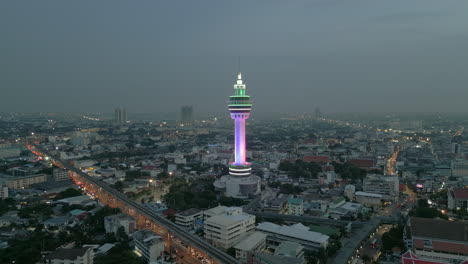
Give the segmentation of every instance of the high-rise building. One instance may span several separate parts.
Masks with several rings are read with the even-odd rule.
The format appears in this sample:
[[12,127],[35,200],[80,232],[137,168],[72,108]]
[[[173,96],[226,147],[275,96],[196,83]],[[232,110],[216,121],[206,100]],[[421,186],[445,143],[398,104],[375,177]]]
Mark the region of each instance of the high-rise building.
[[127,121],[127,113],[125,108],[121,107],[117,108],[116,108],[114,112],[115,114],[114,119],[115,123],[120,124],[125,124]]
[[193,121],[193,106],[191,106],[185,105],[187,106],[182,106],[181,111],[181,122],[184,124],[191,124]]
[[260,177],[251,174],[251,164],[246,161],[246,134],[245,129],[246,121],[250,116],[252,104],[250,100],[250,96],[246,94],[246,87],[242,79],[241,73],[239,72],[237,82],[234,86],[235,94],[231,96],[228,105],[231,117],[234,121],[235,129],[235,142],[234,161],[229,164],[229,175],[223,176],[213,184],[219,190],[224,190],[227,197],[246,198],[250,195],[255,195],[260,193]]

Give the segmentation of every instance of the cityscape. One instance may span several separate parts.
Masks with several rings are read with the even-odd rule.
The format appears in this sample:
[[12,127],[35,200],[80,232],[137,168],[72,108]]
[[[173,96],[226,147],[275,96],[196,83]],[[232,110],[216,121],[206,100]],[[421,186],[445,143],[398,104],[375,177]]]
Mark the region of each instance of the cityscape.
[[[433,5],[421,6],[422,0],[417,0],[400,10],[403,1],[381,3],[365,0],[349,3],[321,0],[292,3],[213,3],[105,2],[89,6],[85,3],[60,3],[48,0],[41,3],[0,3],[0,21],[11,21],[11,26],[0,25],[5,42],[0,98],[0,264],[284,264],[468,264],[468,142],[467,73],[466,56],[466,32],[457,32],[468,4],[450,0],[445,3],[429,0]],[[364,37],[340,42],[335,36],[356,31],[359,37],[372,35],[374,30],[392,35],[407,30],[400,39],[377,48]],[[305,55],[281,55],[285,50],[303,52],[301,43],[316,42],[317,51],[307,49]],[[233,48],[224,32],[232,29],[233,40],[252,38],[252,43]],[[283,42],[279,44],[256,39],[256,35],[271,33]],[[316,21],[307,14],[317,14],[326,30],[317,25],[301,24],[296,21]],[[337,62],[355,58],[362,60],[352,62],[346,73]],[[425,43],[427,34],[435,41],[423,52],[416,43]],[[421,65],[439,63],[446,71],[435,72]],[[309,29],[323,37],[310,39],[300,30]],[[241,20],[236,26],[218,16],[232,16]],[[166,39],[173,33],[183,35],[184,41]],[[346,49],[360,42],[367,44],[351,52]],[[359,9],[359,19],[358,23],[348,11]],[[20,41],[26,36],[35,40],[27,44]],[[364,20],[377,28],[361,27]],[[421,33],[405,38],[412,29]],[[155,56],[139,53],[154,49]],[[112,49],[126,52],[109,56]],[[399,57],[391,54],[405,46]],[[418,56],[403,56],[412,49]],[[442,30],[440,17],[448,18]],[[103,57],[93,57],[95,47]],[[263,54],[271,49],[279,53],[274,55]],[[216,16],[216,28],[208,20]],[[442,42],[461,46],[442,47]],[[199,55],[208,46],[208,56]],[[65,36],[58,45],[53,39]],[[383,53],[377,56],[371,46]]]

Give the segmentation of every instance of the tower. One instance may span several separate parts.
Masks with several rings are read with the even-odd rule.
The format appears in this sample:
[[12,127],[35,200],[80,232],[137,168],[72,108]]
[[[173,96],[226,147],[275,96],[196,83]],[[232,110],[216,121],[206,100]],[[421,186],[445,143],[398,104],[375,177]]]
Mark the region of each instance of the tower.
[[230,113],[231,118],[234,120],[235,132],[235,144],[234,161],[229,167],[230,174],[236,176],[245,176],[250,174],[251,169],[250,164],[246,162],[246,148],[245,127],[246,121],[250,116],[252,104],[250,100],[250,96],[246,94],[246,87],[243,83],[241,73],[238,74],[237,83],[233,85],[235,93],[230,98],[228,106]]
[[255,195],[260,193],[260,177],[251,174],[251,163],[246,161],[246,135],[245,131],[246,121],[250,116],[252,105],[250,100],[250,96],[246,94],[246,87],[243,82],[241,73],[239,73],[237,79],[236,84],[234,84],[234,95],[230,96],[228,107],[231,117],[234,121],[234,161],[229,164],[229,175],[223,176],[214,183],[214,186],[219,190],[224,191],[226,196],[238,198],[246,198],[250,195]]

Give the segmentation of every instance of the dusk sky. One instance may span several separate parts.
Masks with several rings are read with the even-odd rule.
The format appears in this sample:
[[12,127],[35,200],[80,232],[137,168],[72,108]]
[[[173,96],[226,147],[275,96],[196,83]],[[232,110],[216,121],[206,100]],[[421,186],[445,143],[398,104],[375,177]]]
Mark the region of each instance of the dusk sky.
[[361,0],[195,1],[50,1],[0,1],[0,111],[111,112],[115,106],[125,106],[129,112],[177,112],[183,104],[193,105],[196,112],[227,112],[226,101],[232,93],[238,67],[238,56],[241,56],[241,70],[254,104],[254,111],[263,112],[293,111],[298,112],[313,112],[317,106],[324,112],[468,112],[468,0]]

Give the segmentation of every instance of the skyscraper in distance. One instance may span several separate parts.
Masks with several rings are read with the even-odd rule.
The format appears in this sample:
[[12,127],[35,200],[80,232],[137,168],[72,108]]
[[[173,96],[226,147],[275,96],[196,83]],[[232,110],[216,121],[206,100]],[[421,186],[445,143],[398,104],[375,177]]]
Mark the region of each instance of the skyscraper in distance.
[[114,119],[115,123],[120,124],[125,124],[127,121],[127,114],[126,109],[122,107],[119,107],[114,110]]
[[250,96],[246,94],[246,87],[243,82],[241,73],[239,73],[236,84],[234,84],[234,95],[230,96],[228,107],[231,117],[234,121],[234,142],[234,161],[229,164],[229,175],[222,176],[219,180],[215,181],[214,185],[217,189],[225,191],[225,195],[229,197],[242,198],[246,198],[250,195],[254,195],[260,193],[260,177],[251,174],[251,163],[246,161],[246,133],[245,131],[246,121],[250,116],[252,105],[250,100]]
[[187,106],[182,106],[181,111],[181,123],[186,124],[191,124],[193,121],[193,106],[185,105]]

